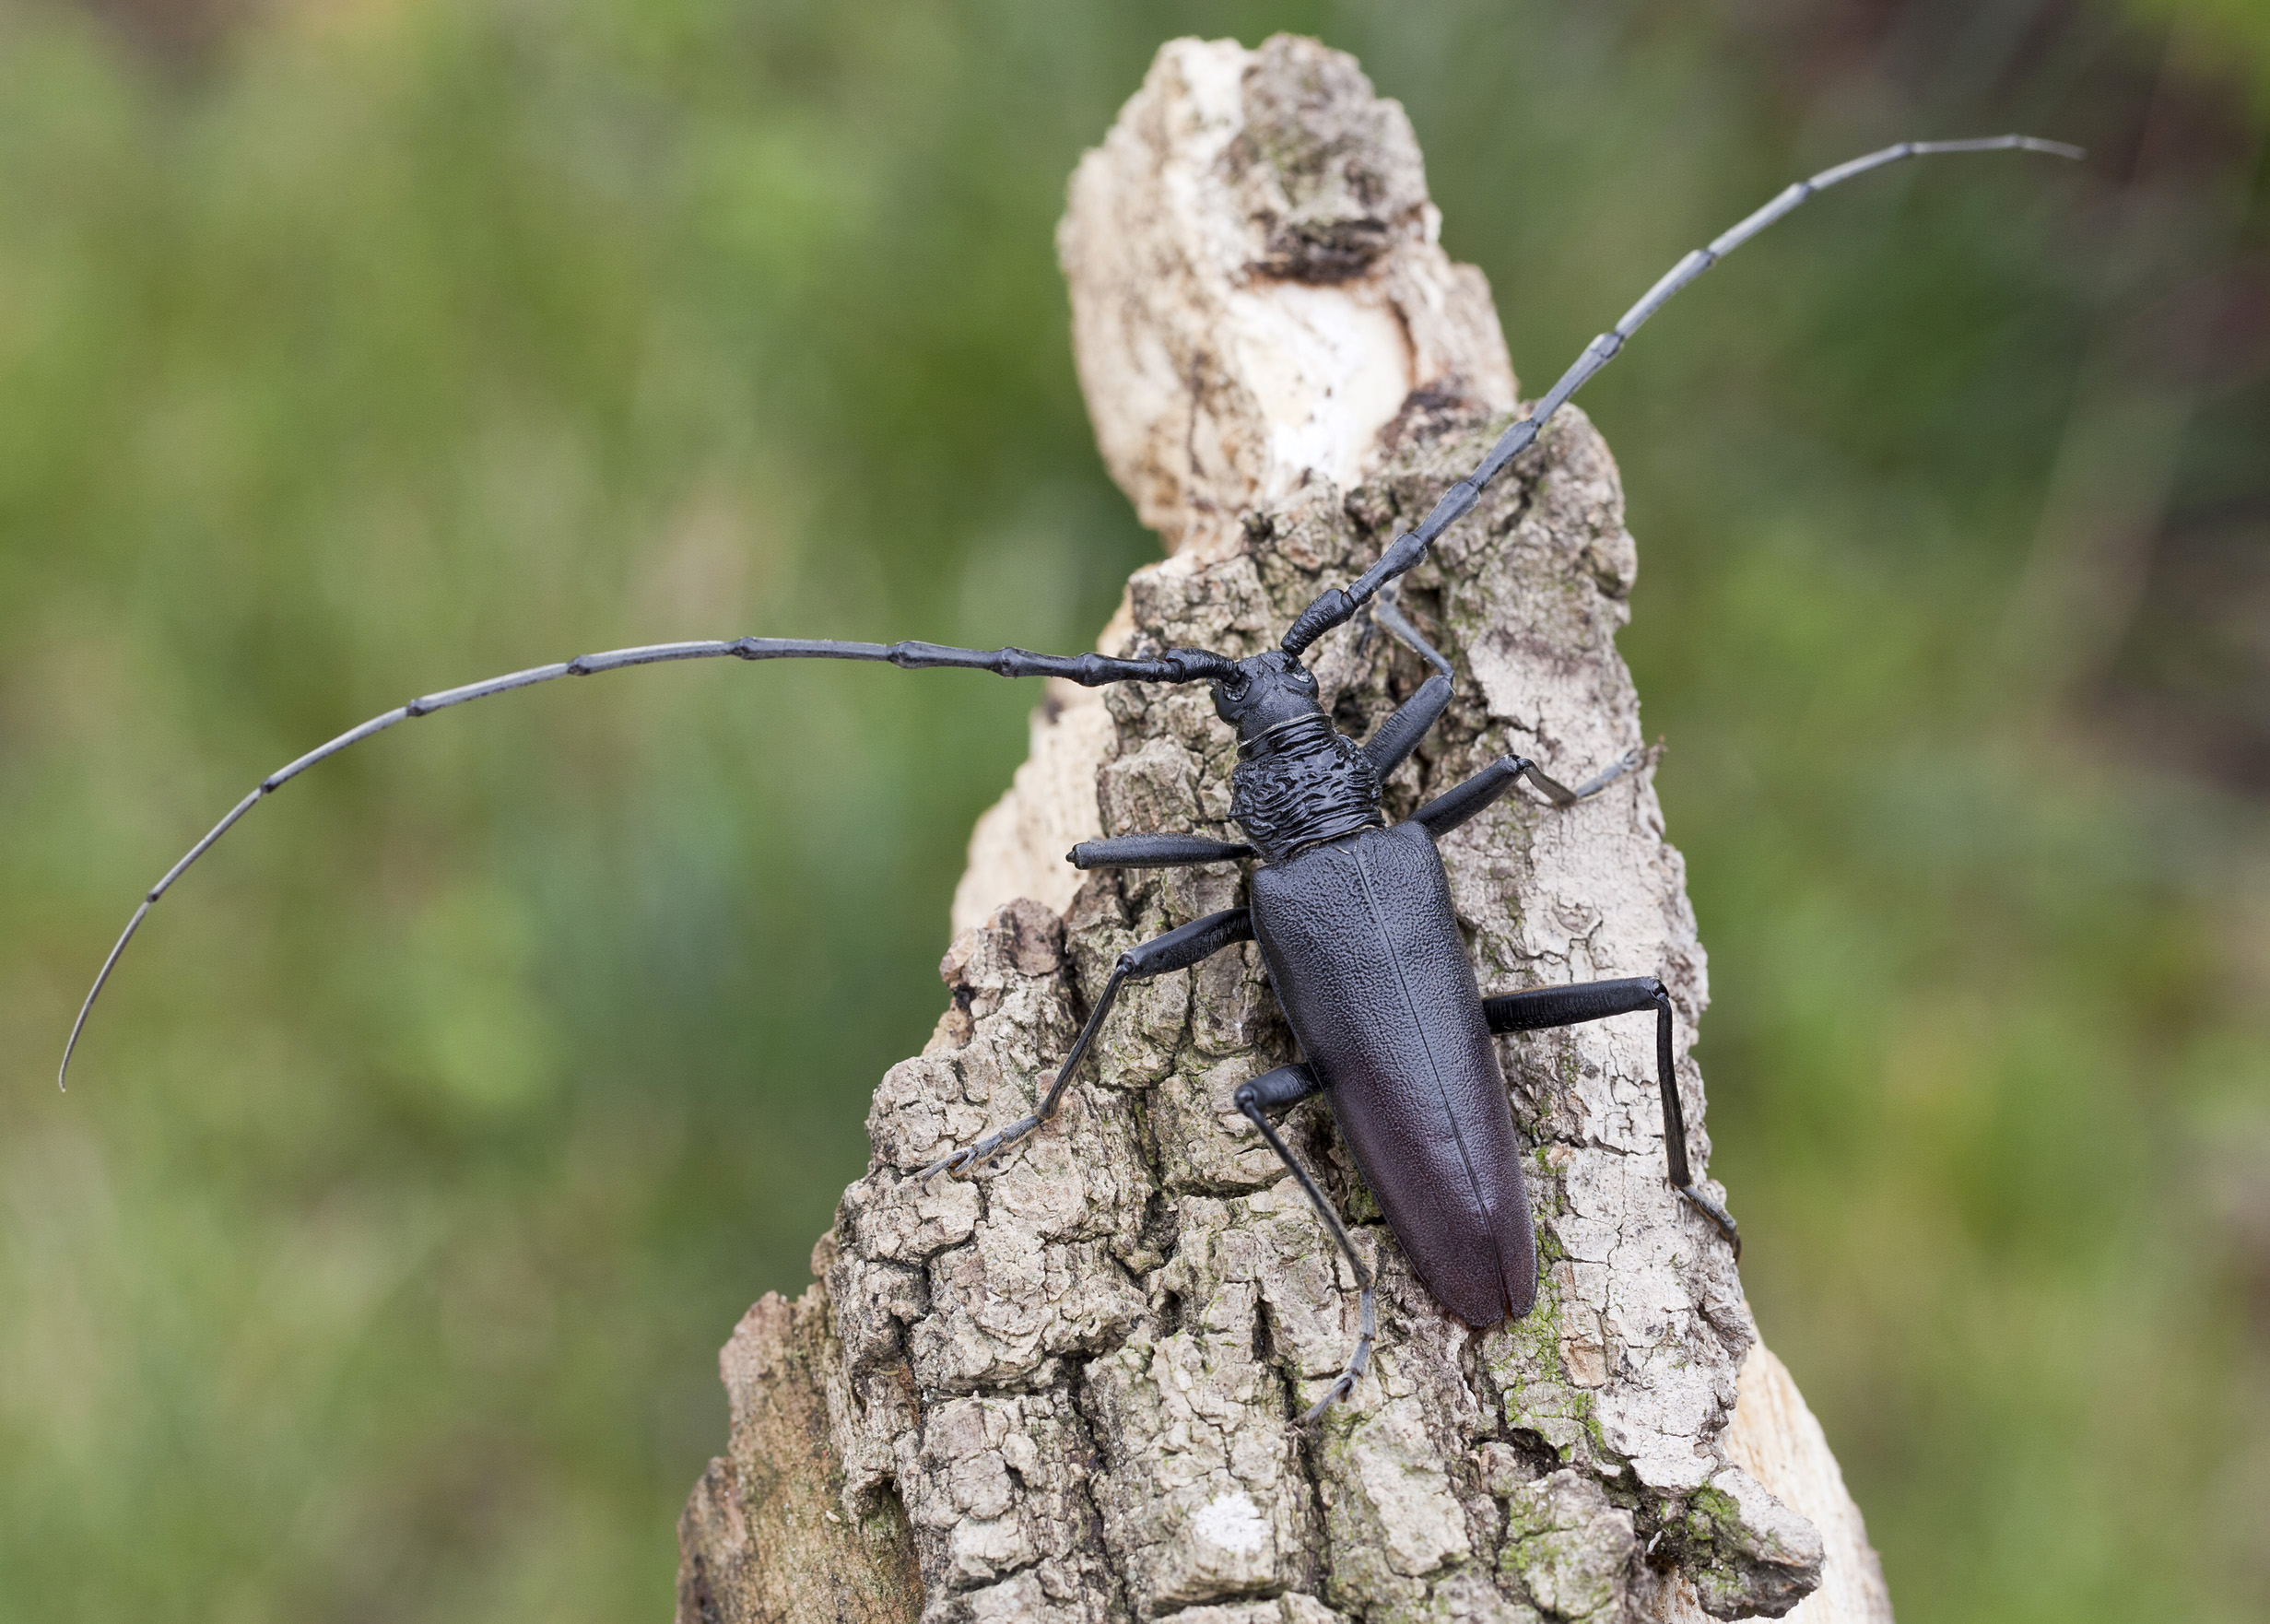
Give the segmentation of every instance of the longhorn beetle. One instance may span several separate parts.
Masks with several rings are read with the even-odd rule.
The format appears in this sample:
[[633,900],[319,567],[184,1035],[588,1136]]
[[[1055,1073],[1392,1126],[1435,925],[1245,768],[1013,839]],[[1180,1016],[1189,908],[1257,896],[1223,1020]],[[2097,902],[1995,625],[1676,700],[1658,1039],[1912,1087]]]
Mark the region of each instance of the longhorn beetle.
[[[1247,905],[1207,915],[1138,945],[1121,956],[1047,1092],[1032,1113],[930,1166],[919,1177],[966,1175],[1051,1118],[1125,983],[1183,970],[1238,942],[1257,941],[1271,984],[1306,1058],[1245,1082],[1233,1100],[1296,1179],[1351,1267],[1359,1288],[1359,1336],[1342,1372],[1304,1421],[1348,1394],[1366,1368],[1377,1330],[1372,1276],[1318,1184],[1280,1137],[1268,1114],[1322,1091],[1396,1239],[1425,1287],[1457,1317],[1481,1329],[1526,1313],[1535,1299],[1536,1250],[1510,1102],[1490,1036],[1653,1011],[1669,1183],[1740,1253],[1735,1221],[1693,1180],[1675,1076],[1672,1002],[1655,977],[1604,981],[1483,998],[1460,937],[1436,841],[1526,781],[1557,807],[1576,805],[1629,771],[1636,753],[1571,791],[1527,759],[1509,753],[1390,827],[1381,807],[1382,780],[1413,750],[1448,705],[1455,671],[1397,609],[1393,585],[1651,315],[1721,258],[1830,185],[1912,156],[2018,149],[2081,159],[2078,147],[2023,135],[1893,145],[1796,182],[1667,272],[1609,331],[1597,336],[1541,401],[1350,586],[1327,588],[1298,616],[1278,647],[1241,660],[1194,648],[1134,658],[971,650],[919,641],[887,644],[753,637],[641,646],[581,656],[423,696],[354,727],[265,778],[150,888],[104,961],[74,1024],[59,1072],[59,1087],[95,1001],[149,910],[198,858],[266,795],[323,759],[398,723],[508,690],[636,665],[714,657],[882,661],[904,668],[974,668],[1010,677],[1059,677],[1090,687],[1126,681],[1210,683],[1217,713],[1239,736],[1231,811],[1248,843],[1189,834],[1137,834],[1082,842],[1068,856],[1081,869],[1193,865],[1257,859]],[[1360,746],[1334,728],[1301,654],[1369,604],[1375,621],[1417,652],[1435,673]]]

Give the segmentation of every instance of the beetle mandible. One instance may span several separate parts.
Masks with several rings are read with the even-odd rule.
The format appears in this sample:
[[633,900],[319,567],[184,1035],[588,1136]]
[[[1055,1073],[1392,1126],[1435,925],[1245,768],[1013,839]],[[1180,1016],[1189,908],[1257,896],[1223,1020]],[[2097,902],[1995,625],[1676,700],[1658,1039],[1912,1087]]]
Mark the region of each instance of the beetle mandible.
[[[1035,1112],[923,1170],[962,1177],[1050,1120],[1126,983],[1188,969],[1229,946],[1253,939],[1304,1059],[1244,1082],[1233,1101],[1288,1169],[1351,1266],[1359,1289],[1358,1336],[1342,1371],[1304,1421],[1349,1393],[1367,1367],[1376,1333],[1373,1277],[1316,1182],[1279,1136],[1268,1114],[1321,1091],[1414,1272],[1446,1310],[1478,1328],[1528,1313],[1536,1293],[1536,1247],[1509,1098],[1490,1037],[1653,1011],[1668,1183],[1739,1253],[1735,1222],[1693,1179],[1675,1076],[1672,1001],[1655,977],[1603,981],[1483,998],[1461,938],[1435,840],[1489,807],[1524,779],[1556,806],[1575,806],[1632,770],[1635,753],[1572,790],[1525,758],[1507,754],[1390,827],[1382,807],[1381,781],[1417,746],[1449,704],[1455,671],[1396,608],[1394,585],[1647,319],[1718,260],[1830,185],[1911,157],[2005,149],[2083,157],[2066,144],[2017,135],[1892,145],[1796,182],[1666,272],[1456,484],[1352,584],[1324,590],[1297,617],[1277,648],[1242,659],[1189,648],[1132,657],[755,637],[640,646],[591,654],[426,695],[361,724],[270,774],[224,816],[147,892],[101,965],[65,1043],[59,1086],[97,998],[147,912],[193,864],[265,796],[317,763],[406,719],[561,677],[688,659],[841,659],[1064,678],[1089,687],[1129,681],[1210,684],[1217,712],[1238,735],[1230,815],[1250,838],[1241,843],[1192,834],[1138,834],[1083,842],[1069,854],[1077,868],[1194,865],[1256,859],[1248,902],[1170,930],[1123,954]],[[1374,621],[1418,653],[1435,673],[1360,746],[1334,728],[1301,655],[1367,606]]]

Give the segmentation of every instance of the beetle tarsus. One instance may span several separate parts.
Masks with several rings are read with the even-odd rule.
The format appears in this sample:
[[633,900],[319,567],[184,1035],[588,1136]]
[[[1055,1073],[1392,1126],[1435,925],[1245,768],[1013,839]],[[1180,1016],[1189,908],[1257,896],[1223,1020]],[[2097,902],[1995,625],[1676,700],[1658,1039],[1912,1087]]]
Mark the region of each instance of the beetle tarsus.
[[1316,1424],[1334,1403],[1348,1398],[1367,1369],[1370,1353],[1376,1340],[1374,1289],[1367,1283],[1360,1295],[1359,1321],[1360,1328],[1355,1349],[1346,1367],[1319,1401],[1301,1417],[1297,1424],[1305,1428]]
[[1515,757],[1507,759],[1522,762],[1519,771],[1556,807],[1567,809],[1594,796],[1621,779],[1644,761],[1646,757],[1644,747],[1634,747],[1595,777],[1572,789],[1547,775],[1533,762]]
[[1343,1371],[1320,1401],[1301,1417],[1298,1424],[1304,1428],[1315,1425],[1334,1403],[1343,1400],[1352,1393],[1356,1379],[1350,1372]]
[[1648,757],[1644,745],[1633,747],[1598,775],[1575,788],[1570,794],[1574,802],[1581,802],[1595,795],[1643,764]]
[[1741,1252],[1741,1242],[1737,1225],[1722,1205],[1692,1184],[1675,1186],[1679,1194],[1712,1222],[1732,1247],[1735,1256],[1738,1261]]
[[1374,1275],[1353,1242],[1338,1214],[1303,1164],[1295,1158],[1265,1113],[1267,1107],[1288,1105],[1322,1089],[1311,1066],[1297,1063],[1250,1080],[1237,1090],[1232,1103],[1253,1125],[1298,1183],[1352,1270],[1360,1291],[1358,1343],[1344,1371],[1321,1400],[1301,1418],[1300,1426],[1312,1423],[1335,1402],[1348,1395],[1365,1371],[1377,1334]]
[[1038,1114],[1028,1116],[1004,1129],[988,1136],[975,1145],[954,1152],[926,1168],[917,1175],[917,1182],[925,1181],[944,1170],[958,1177],[973,1173],[978,1165],[989,1160],[1038,1127],[1042,1120]]
[[925,1182],[942,1171],[949,1171],[958,1178],[974,1158],[974,1151],[970,1149],[959,1149],[924,1168],[916,1176],[916,1182]]

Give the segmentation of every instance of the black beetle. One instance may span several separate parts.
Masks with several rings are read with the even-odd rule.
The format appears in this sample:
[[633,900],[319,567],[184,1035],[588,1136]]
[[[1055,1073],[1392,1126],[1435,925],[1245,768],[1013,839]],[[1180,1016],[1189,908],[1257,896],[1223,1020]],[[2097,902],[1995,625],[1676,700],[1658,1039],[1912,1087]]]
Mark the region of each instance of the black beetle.
[[[923,1171],[964,1174],[1052,1116],[1125,982],[1187,969],[1231,944],[1254,939],[1304,1059],[1242,1084],[1234,1102],[1291,1171],[1353,1267],[1361,1290],[1358,1341],[1342,1373],[1306,1419],[1348,1393],[1366,1367],[1376,1330],[1372,1278],[1329,1202],[1276,1131],[1267,1113],[1321,1090],[1414,1271],[1446,1309],[1478,1328],[1527,1313],[1536,1294],[1536,1252],[1515,1129],[1490,1035],[1568,1025],[1653,1009],[1669,1183],[1739,1251],[1735,1223],[1692,1179],[1675,1077],[1671,1002],[1658,980],[1636,977],[1483,998],[1459,935],[1435,839],[1488,808],[1524,777],[1557,806],[1571,806],[1629,771],[1632,756],[1572,791],[1522,757],[1507,755],[1390,828],[1381,808],[1381,780],[1416,747],[1450,702],[1453,668],[1396,610],[1392,588],[1555,413],[1667,300],[1722,257],[1829,185],[1907,157],[2019,148],[2079,159],[2079,149],[2024,135],[1898,144],[1797,182],[1674,267],[1608,332],[1594,339],[1552,390],[1356,583],[1323,592],[1296,619],[1278,648],[1243,659],[1182,648],[1139,658],[762,638],[650,645],[586,655],[421,697],[350,730],[271,774],[232,809],[148,891],[99,971],[65,1043],[59,1085],[96,999],[147,912],[194,862],[265,796],[319,761],[397,723],[502,691],[633,665],[709,657],[842,659],[1065,678],[1090,687],[1124,681],[1211,682],[1217,712],[1240,738],[1231,813],[1252,843],[1168,833],[1086,841],[1069,855],[1080,868],[1186,865],[1257,858],[1249,904],[1200,918],[1123,953],[1036,1112]],[[1378,623],[1417,651],[1437,672],[1360,747],[1334,729],[1300,655],[1369,604]]]

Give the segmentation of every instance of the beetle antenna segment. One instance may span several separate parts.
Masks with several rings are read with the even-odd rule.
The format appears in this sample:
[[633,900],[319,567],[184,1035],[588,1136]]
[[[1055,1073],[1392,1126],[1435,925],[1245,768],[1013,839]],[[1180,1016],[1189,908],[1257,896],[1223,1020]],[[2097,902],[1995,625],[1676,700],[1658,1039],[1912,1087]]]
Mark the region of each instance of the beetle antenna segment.
[[2086,156],[2078,147],[2021,135],[1957,140],[1903,142],[1841,164],[1792,185],[1711,242],[1681,258],[1609,331],[1597,336],[1527,417],[1511,425],[1472,473],[1450,488],[1417,528],[1399,535],[1370,569],[1351,586],[1328,588],[1303,610],[1283,640],[1284,652],[1296,656],[1422,559],[1434,538],[1476,505],[1482,492],[1511,459],[1534,443],[1542,427],[1664,304],[1732,251],[1794,210],[1815,194],[1853,177],[1911,157],[2018,149],[2078,159]]
[[75,1020],[58,1072],[59,1089],[66,1087],[68,1065],[92,1008],[124,949],[153,906],[183,873],[261,800],[310,767],[399,723],[465,702],[567,677],[581,677],[637,665],[723,656],[753,661],[796,658],[884,662],[907,669],[956,668],[989,671],[1007,677],[1056,677],[1090,688],[1123,681],[1190,682],[1214,680],[1236,670],[1230,658],[1204,650],[1174,649],[1152,657],[1128,659],[1092,653],[1058,657],[1014,648],[982,651],[914,641],[885,643],[745,637],[740,639],[644,645],[583,655],[570,661],[527,669],[421,697],[352,728],[271,774],[226,815],[151,888],[107,956]]

